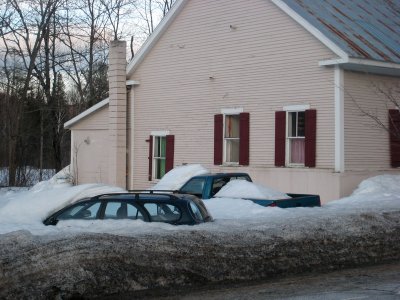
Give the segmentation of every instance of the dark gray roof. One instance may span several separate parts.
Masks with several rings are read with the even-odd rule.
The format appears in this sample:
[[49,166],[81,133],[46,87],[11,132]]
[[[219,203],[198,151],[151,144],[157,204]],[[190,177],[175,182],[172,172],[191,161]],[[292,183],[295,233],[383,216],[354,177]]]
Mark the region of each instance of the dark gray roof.
[[289,7],[306,20],[351,57],[354,58],[369,59],[379,61],[400,63],[400,0],[283,0]]

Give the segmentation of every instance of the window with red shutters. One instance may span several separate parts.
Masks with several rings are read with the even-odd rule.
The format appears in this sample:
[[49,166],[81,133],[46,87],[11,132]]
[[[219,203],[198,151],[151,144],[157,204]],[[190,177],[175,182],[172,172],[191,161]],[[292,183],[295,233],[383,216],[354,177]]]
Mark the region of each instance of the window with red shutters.
[[391,162],[391,166],[395,168],[400,167],[400,114],[399,110],[395,109],[390,109],[389,112],[389,120],[390,150]]
[[275,166],[298,166],[315,167],[316,163],[316,110],[307,110],[303,111],[279,111],[275,112]]
[[250,129],[250,117],[249,113],[242,113],[238,114],[218,114],[214,116],[214,165],[222,165],[223,163],[232,164],[249,165],[249,151]]
[[148,180],[150,181],[154,179],[160,179],[169,171],[173,169],[174,165],[174,145],[175,139],[174,135],[151,135],[148,140],[145,141],[149,143],[148,169]]

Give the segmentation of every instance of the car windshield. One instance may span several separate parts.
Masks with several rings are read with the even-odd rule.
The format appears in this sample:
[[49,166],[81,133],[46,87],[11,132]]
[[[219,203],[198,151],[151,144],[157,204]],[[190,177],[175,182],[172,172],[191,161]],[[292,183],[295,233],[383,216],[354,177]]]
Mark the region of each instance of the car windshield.
[[200,199],[202,196],[203,189],[205,182],[205,178],[194,178],[190,180],[180,189],[180,192],[185,193],[192,194],[198,196]]

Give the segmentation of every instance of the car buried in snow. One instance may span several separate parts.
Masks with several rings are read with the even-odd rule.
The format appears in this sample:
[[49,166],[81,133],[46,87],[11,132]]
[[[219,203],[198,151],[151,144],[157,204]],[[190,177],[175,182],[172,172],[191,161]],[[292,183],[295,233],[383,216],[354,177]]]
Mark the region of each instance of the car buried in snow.
[[[189,179],[177,192],[184,194],[190,194],[205,200],[214,198],[219,191],[229,182],[235,180],[243,180],[249,182],[253,182],[248,173],[217,173],[213,174],[209,173],[207,174],[195,176]],[[243,197],[244,199],[249,200],[259,205],[267,207],[294,208],[292,207],[317,207],[321,206],[320,195],[301,194],[287,193],[288,198],[282,199],[253,199],[250,197]]]
[[159,222],[168,223],[174,225],[193,225],[202,223],[212,221],[212,217],[207,210],[202,200],[192,195],[185,195],[163,191],[134,191],[127,193],[121,193],[105,194],[83,199],[71,204],[52,214],[43,221],[44,225],[57,225],[60,221],[69,220],[141,220],[147,222]]

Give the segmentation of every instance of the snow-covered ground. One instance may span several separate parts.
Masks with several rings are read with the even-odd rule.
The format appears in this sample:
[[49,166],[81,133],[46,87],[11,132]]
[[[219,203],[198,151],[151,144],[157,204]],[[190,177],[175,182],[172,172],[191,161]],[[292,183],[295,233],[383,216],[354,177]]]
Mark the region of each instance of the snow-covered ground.
[[[35,235],[45,235],[76,234],[85,232],[108,233],[128,236],[146,233],[172,231],[218,231],[227,232],[245,228],[261,229],[266,228],[280,228],[286,224],[301,222],[320,223],[322,227],[327,222],[337,222],[340,227],[340,217],[347,214],[376,213],[400,210],[400,175],[384,175],[371,178],[362,182],[351,196],[327,204],[322,207],[312,208],[295,208],[283,209],[275,207],[263,207],[239,197],[260,198],[276,197],[285,196],[269,188],[242,181],[232,182],[219,192],[218,197],[204,201],[215,221],[197,226],[174,226],[162,223],[146,223],[141,221],[117,220],[91,221],[64,221],[55,226],[45,226],[41,223],[48,215],[66,205],[79,199],[104,193],[121,192],[122,189],[110,186],[95,184],[89,184],[73,186],[66,181],[66,176],[58,174],[48,181],[40,182],[30,189],[0,189],[0,235],[20,230],[26,230]],[[209,172],[200,165],[189,165],[174,169],[163,178],[153,189],[177,189],[190,177]]]

